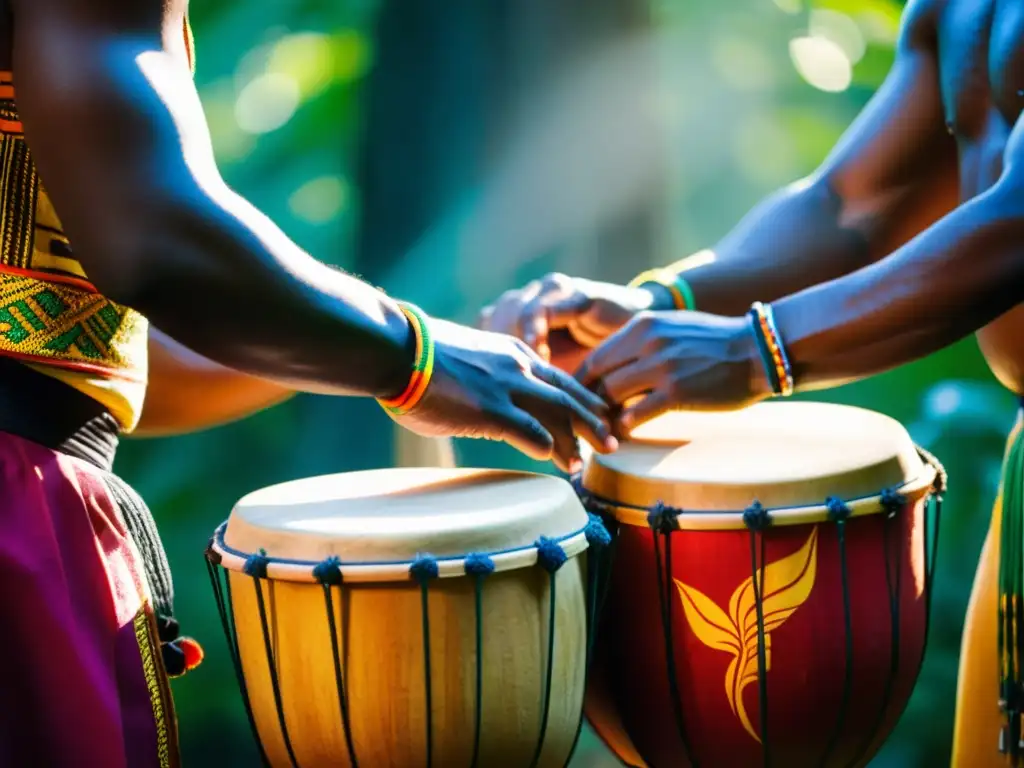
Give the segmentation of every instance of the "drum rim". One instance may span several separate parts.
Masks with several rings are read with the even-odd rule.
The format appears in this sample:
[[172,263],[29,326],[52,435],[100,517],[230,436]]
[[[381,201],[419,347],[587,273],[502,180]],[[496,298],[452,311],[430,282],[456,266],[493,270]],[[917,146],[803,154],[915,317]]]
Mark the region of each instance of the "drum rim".
[[[325,562],[274,557],[263,553],[248,553],[234,548],[225,543],[225,533],[228,523],[226,519],[216,530],[209,544],[208,551],[215,553],[221,566],[230,571],[245,573],[246,564],[252,557],[258,555],[264,558],[266,563],[266,578],[279,581],[319,584],[320,580],[314,571]],[[539,563],[539,542],[529,546],[497,551],[475,552],[455,557],[437,557],[422,555],[437,563],[438,578],[452,578],[470,575],[467,565],[475,557],[484,556],[492,562],[494,573],[531,567]],[[417,560],[393,560],[393,561],[351,562],[339,561],[336,565],[344,583],[413,582],[416,578],[412,570]],[[562,536],[544,540],[559,546],[567,558],[575,557],[589,548],[588,532],[594,523],[592,521],[585,526]]]
[[[681,509],[675,519],[675,524],[678,530],[707,531],[744,530],[748,527],[745,517],[746,510],[715,510]],[[621,524],[648,528],[651,509],[624,505],[619,502],[595,495],[584,486],[580,480],[579,490],[585,508],[592,512],[599,510],[604,515],[611,517]],[[822,523],[831,519],[830,506],[826,500],[820,504],[784,507],[763,508],[770,518],[772,527]],[[904,497],[908,503],[915,503],[933,491],[940,471],[931,464],[923,461],[923,471],[918,476],[890,489]],[[883,503],[884,492],[872,495],[842,500],[852,517],[862,517],[889,511]],[[752,504],[758,503],[752,498]]]

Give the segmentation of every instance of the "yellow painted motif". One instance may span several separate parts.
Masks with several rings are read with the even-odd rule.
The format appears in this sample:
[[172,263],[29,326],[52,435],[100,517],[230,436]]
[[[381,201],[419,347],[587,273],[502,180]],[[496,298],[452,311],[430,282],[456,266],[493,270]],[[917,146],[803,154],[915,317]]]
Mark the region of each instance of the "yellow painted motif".
[[[753,577],[745,580],[732,595],[727,613],[701,591],[675,580],[686,618],[695,635],[708,647],[729,653],[732,658],[726,672],[725,690],[732,712],[737,716],[745,730],[759,743],[760,739],[745,709],[743,694],[746,687],[758,680],[758,626]],[[764,585],[762,608],[764,621],[766,673],[771,667],[771,632],[781,626],[809,597],[814,586],[816,573],[817,528],[814,528],[805,544],[795,553],[765,566],[763,575]]]

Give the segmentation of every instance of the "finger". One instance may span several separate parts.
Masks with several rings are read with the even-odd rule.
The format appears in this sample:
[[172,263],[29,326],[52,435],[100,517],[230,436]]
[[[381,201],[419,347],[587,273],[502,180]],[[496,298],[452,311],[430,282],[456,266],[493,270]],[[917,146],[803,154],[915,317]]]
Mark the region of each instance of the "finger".
[[507,291],[494,305],[489,320],[488,330],[520,337],[519,324],[524,306],[539,293],[541,286],[539,281],[533,281],[520,290]]
[[478,327],[484,330],[490,330],[490,322],[494,312],[494,305],[488,305],[481,310],[478,317]]
[[575,415],[565,406],[564,399],[569,397],[538,381],[534,381],[532,387],[513,396],[513,402],[520,408],[538,420],[553,438],[553,444],[550,457],[558,469],[569,474],[573,474],[582,469],[582,461],[576,436]]
[[665,391],[659,389],[652,392],[638,401],[630,404],[623,409],[617,421],[617,425],[624,434],[628,434],[631,430],[645,422],[671,411],[674,407],[672,400]]
[[611,432],[611,426],[604,415],[599,416],[591,412],[564,390],[540,379],[525,383],[519,395],[513,397],[515,403],[540,419],[555,438],[557,445],[566,446],[571,438],[575,456],[575,436],[576,432],[600,452],[610,452],[617,449],[618,444]]
[[610,336],[585,359],[575,374],[575,378],[583,385],[592,388],[598,380],[605,378],[613,371],[622,366],[635,360],[639,357],[637,351],[639,347],[634,330],[634,323],[631,322]]
[[588,409],[593,414],[602,418],[608,414],[608,406],[600,396],[585,387],[570,374],[540,361],[532,366],[532,373],[538,379],[569,394],[573,398]]
[[658,358],[644,357],[622,366],[598,381],[597,389],[612,407],[622,407],[630,398],[656,390],[662,383],[664,366]]
[[[519,318],[519,331],[517,335],[532,349],[542,354],[545,359],[550,359],[550,351],[548,345],[548,323],[546,311],[543,301],[543,293],[525,304]],[[548,348],[547,354],[543,354],[540,347]]]
[[501,439],[528,456],[539,461],[544,461],[551,458],[555,442],[554,437],[535,417],[520,408],[511,407],[494,419],[501,430]]

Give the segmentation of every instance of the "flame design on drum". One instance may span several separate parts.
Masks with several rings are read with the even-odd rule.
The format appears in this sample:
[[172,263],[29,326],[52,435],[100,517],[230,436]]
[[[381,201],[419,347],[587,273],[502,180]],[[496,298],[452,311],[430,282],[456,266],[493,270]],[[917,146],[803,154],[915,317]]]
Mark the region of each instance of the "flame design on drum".
[[[729,653],[733,657],[726,671],[725,690],[732,711],[739,719],[745,730],[760,744],[761,740],[748,715],[743,700],[743,691],[758,679],[758,624],[753,577],[747,579],[732,593],[727,614],[710,598],[694,588],[674,579],[687,620],[696,637],[708,647]],[[771,632],[781,626],[809,597],[815,584],[818,531],[815,526],[804,545],[797,552],[764,566],[762,599],[765,642],[766,673],[771,667]]]

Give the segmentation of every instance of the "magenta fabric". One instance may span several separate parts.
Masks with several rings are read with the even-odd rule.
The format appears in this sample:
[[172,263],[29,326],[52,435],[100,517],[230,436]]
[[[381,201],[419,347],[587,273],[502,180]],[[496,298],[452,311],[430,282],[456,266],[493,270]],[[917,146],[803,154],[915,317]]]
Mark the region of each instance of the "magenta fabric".
[[0,766],[167,768],[178,765],[175,714],[146,597],[142,564],[107,489],[102,469],[19,438],[0,433],[0,696]]

